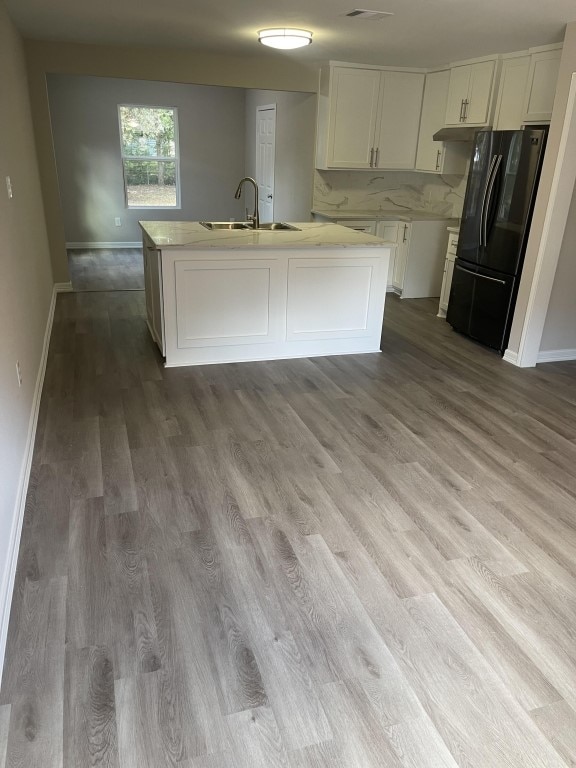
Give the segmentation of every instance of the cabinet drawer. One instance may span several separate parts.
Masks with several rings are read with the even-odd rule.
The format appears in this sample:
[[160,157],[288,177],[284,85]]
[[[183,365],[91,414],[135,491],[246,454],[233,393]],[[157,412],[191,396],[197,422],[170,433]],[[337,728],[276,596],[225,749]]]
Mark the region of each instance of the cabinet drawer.
[[376,235],[376,221],[359,221],[343,220],[339,220],[335,222],[335,223],[357,231],[363,232],[367,234]]

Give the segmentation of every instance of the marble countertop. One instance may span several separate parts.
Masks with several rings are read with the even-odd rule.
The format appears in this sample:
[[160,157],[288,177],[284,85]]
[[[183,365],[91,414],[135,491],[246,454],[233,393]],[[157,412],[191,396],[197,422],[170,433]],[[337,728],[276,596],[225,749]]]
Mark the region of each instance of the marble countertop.
[[383,209],[375,210],[329,210],[313,209],[311,213],[323,216],[335,221],[357,220],[374,221],[382,220],[419,221],[440,221],[444,220],[448,221],[453,220],[458,217],[441,214],[410,210],[403,210],[393,209],[387,210]]
[[172,248],[209,249],[236,249],[264,247],[269,248],[353,247],[371,247],[384,245],[384,241],[377,237],[359,232],[337,224],[314,222],[289,222],[300,231],[290,230],[280,231],[224,230],[211,231],[202,226],[199,222],[181,221],[139,221],[141,228],[159,249]]

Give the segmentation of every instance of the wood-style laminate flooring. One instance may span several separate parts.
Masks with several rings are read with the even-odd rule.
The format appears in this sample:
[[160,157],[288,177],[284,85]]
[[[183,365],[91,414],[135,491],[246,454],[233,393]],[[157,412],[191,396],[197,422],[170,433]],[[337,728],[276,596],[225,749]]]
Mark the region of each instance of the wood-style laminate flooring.
[[68,251],[68,263],[72,287],[74,291],[107,291],[144,290],[144,277],[142,248],[129,249],[72,249]]
[[382,354],[164,370],[144,323],[142,293],[61,294],[58,300],[23,530],[0,703],[0,768],[56,768],[560,768],[576,766],[576,364],[565,363],[520,370],[456,334],[433,314],[437,302],[388,300]]

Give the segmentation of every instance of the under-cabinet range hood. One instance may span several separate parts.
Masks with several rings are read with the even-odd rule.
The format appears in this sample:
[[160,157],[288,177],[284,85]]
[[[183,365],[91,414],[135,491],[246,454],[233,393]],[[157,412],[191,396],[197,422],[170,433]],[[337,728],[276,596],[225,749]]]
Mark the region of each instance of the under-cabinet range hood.
[[480,129],[477,127],[465,126],[444,127],[433,135],[433,140],[438,141],[443,141],[470,142],[474,141],[475,135],[478,130],[490,130],[490,128]]

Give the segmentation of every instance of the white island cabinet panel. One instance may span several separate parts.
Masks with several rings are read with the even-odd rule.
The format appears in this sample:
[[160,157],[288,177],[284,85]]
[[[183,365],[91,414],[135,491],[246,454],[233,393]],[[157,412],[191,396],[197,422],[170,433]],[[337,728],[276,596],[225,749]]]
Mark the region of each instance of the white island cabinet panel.
[[332,259],[289,259],[288,287],[287,340],[320,339],[339,339],[365,337],[370,334],[370,307],[378,302],[376,294],[379,289],[378,258],[355,259],[336,258]]
[[[159,260],[159,298],[162,311],[165,363],[167,367],[369,352],[379,352],[390,247],[374,236],[332,224],[304,222],[296,224],[294,229],[274,232],[265,230],[209,231],[198,222],[141,222],[145,241]],[[152,279],[146,279],[147,305],[152,303],[154,288]],[[155,339],[154,325],[149,321],[150,328]]]
[[282,301],[282,267],[278,260],[245,259],[241,261],[225,259],[211,259],[204,261],[176,261],[175,268],[177,343],[179,348],[273,342],[278,340],[283,330],[277,312],[272,313],[270,309]]

